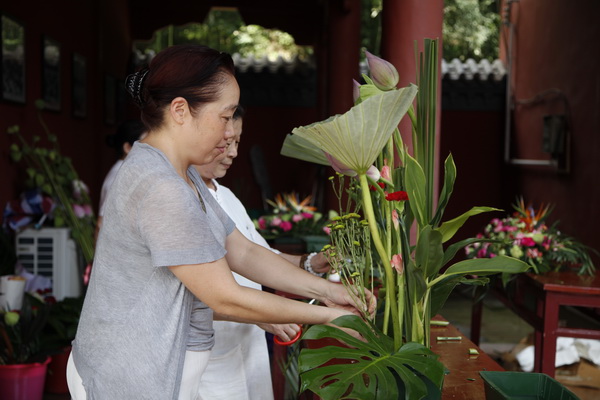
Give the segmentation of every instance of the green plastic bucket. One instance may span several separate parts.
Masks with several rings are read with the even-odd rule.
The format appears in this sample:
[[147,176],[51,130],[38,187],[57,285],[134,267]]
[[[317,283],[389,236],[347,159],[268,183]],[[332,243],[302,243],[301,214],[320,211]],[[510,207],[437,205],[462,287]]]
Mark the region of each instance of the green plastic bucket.
[[484,382],[485,388],[486,400],[580,400],[577,396],[567,389],[559,382],[545,374],[508,371],[481,371],[480,374]]

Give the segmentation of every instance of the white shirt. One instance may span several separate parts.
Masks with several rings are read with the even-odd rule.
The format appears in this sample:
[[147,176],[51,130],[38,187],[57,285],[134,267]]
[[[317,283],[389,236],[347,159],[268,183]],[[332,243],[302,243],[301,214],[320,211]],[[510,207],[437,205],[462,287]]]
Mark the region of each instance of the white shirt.
[[[264,331],[256,325],[223,321],[214,321],[213,325],[215,332],[215,344],[212,350],[210,360],[201,378],[199,395],[202,400],[273,400],[273,395],[269,357],[265,335]],[[265,239],[259,234],[241,201],[235,196],[231,190],[213,180],[216,190],[208,189],[217,201],[234,222],[238,230],[250,240],[277,253],[276,249],[271,249]],[[241,285],[261,290],[261,285],[233,272],[235,280]]]

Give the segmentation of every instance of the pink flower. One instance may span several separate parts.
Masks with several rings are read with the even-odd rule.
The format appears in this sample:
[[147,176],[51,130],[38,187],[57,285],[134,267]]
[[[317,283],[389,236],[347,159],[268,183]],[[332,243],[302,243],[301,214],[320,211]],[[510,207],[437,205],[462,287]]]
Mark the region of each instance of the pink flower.
[[341,174],[353,177],[357,175],[356,171],[350,168],[336,159],[331,155],[330,154],[325,152],[326,157],[330,163],[331,167],[337,172]]
[[303,218],[308,219],[312,219],[314,215],[311,213],[306,212],[302,212],[301,214]]
[[271,221],[270,226],[280,227],[282,223],[283,222],[281,218],[277,217],[274,217]]
[[84,204],[86,205],[83,205],[84,212],[86,216],[91,216],[93,215],[93,211],[91,206],[88,204]]
[[83,207],[81,205],[77,204],[73,204],[73,211],[74,213],[77,218],[83,218],[85,215],[85,211]]
[[327,235],[330,235],[331,231],[331,228],[327,227],[329,226],[325,226],[324,225],[323,230]]
[[385,165],[384,165],[381,170],[381,176],[383,179],[390,180],[391,178],[391,170],[389,166]]
[[281,221],[280,225],[279,226],[284,232],[288,232],[291,230],[293,226],[291,222],[289,221]]
[[380,171],[373,165],[367,170],[366,175],[374,181],[378,181],[381,177]]
[[523,237],[521,240],[521,244],[524,246],[532,247],[536,245],[535,241],[530,237]]
[[267,225],[265,219],[263,217],[259,217],[258,222],[259,229],[263,230],[266,229]]
[[400,274],[402,274],[404,269],[403,264],[403,259],[401,255],[399,254],[395,254],[394,256],[393,254],[391,261],[390,261],[393,268]]
[[396,209],[392,210],[392,218],[393,224],[395,228],[395,229],[399,229],[399,220],[398,213]]
[[294,222],[299,222],[303,220],[304,218],[302,214],[296,214],[292,216],[293,223]]
[[389,90],[395,88],[399,80],[399,75],[397,70],[391,63],[376,56],[375,56],[367,51],[365,51],[369,68],[373,82],[380,90]]

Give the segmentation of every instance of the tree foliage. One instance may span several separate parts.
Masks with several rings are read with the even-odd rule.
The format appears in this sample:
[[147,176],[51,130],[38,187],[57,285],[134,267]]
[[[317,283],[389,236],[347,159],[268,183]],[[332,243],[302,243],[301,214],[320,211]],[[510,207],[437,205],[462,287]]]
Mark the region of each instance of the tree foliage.
[[469,58],[478,60],[485,59],[492,60],[498,58],[499,42],[499,32],[500,16],[498,12],[498,0],[444,0],[443,38],[443,59],[450,60],[456,58],[464,61]]

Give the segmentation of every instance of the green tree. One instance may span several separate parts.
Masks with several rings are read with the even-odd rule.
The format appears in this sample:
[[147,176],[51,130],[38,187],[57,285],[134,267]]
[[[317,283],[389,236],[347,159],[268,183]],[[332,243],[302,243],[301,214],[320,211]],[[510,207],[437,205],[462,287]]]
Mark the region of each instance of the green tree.
[[498,57],[499,47],[499,34],[500,16],[498,12],[498,0],[445,0],[444,4],[443,37],[443,59],[450,60],[456,58],[464,61],[468,58],[479,60],[484,59],[493,60]]

